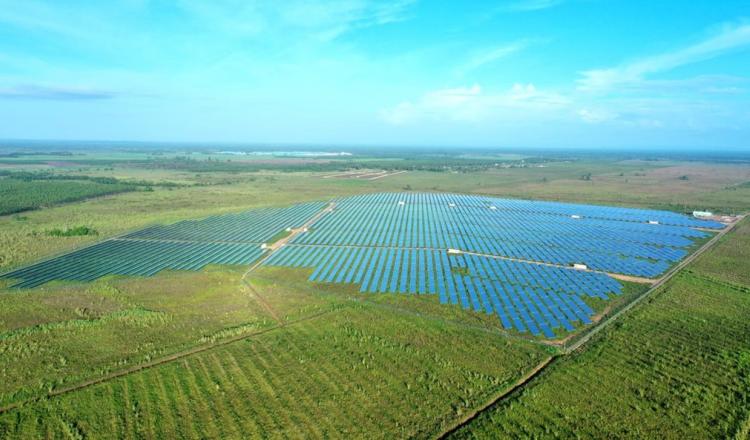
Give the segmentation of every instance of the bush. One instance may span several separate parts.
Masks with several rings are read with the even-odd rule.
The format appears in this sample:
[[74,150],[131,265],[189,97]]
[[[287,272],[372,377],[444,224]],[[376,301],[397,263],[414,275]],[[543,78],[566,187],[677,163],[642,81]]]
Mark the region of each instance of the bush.
[[98,235],[98,231],[92,228],[85,226],[78,226],[73,228],[67,228],[64,230],[56,228],[51,230],[46,231],[46,234],[50,236],[61,237],[84,236],[94,235]]

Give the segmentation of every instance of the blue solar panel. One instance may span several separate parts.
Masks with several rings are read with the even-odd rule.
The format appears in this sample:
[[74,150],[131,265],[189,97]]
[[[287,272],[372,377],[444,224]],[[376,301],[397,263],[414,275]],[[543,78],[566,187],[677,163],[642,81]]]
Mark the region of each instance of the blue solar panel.
[[[496,315],[504,328],[553,337],[556,330],[573,331],[576,323],[590,324],[594,311],[581,299],[587,297],[607,299],[621,291],[620,283],[604,273],[575,270],[569,267],[574,263],[586,264],[592,270],[648,277],[658,276],[686,255],[694,239],[707,236],[705,232],[693,228],[721,228],[721,224],[699,220],[671,212],[558,203],[502,199],[465,195],[418,193],[378,193],[337,200],[335,210],[317,221],[313,231],[299,235],[281,252],[292,252],[295,247],[317,247],[322,257],[312,265],[337,268],[322,281],[361,283],[361,292],[437,293],[441,303],[458,304],[467,309]],[[329,261],[324,249],[342,254]],[[270,259],[265,264],[281,266],[284,260]],[[462,253],[449,256],[447,249],[460,249]],[[314,271],[310,279],[320,281],[320,276]],[[342,251],[353,246],[355,251]]]
[[[371,194],[338,199],[332,212],[319,217],[307,232],[299,234],[264,261],[264,265],[313,268],[309,279],[316,282],[357,284],[362,292],[436,294],[441,303],[457,304],[469,310],[496,315],[502,327],[552,338],[556,331],[571,331],[577,325],[590,323],[594,312],[584,298],[608,298],[621,292],[621,284],[606,273],[656,277],[686,256],[694,240],[708,236],[702,229],[724,227],[720,223],[704,221],[672,212],[493,198],[483,196],[408,192]],[[315,202],[278,210],[260,210],[151,227],[4,275],[22,280],[18,287],[33,287],[54,279],[91,280],[110,273],[152,275],[163,269],[197,270],[208,264],[248,264],[264,253],[257,245],[287,227],[300,227],[325,205]],[[584,264],[591,270],[576,270],[570,267],[573,263]],[[448,249],[460,250],[449,255]]]

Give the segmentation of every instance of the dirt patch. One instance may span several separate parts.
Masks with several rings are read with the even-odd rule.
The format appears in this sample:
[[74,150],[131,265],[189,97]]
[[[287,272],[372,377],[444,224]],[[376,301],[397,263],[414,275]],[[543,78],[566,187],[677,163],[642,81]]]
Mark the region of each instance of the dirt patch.
[[654,284],[659,280],[653,279],[628,275],[612,273],[607,273],[610,277],[624,281],[626,281],[644,284]]

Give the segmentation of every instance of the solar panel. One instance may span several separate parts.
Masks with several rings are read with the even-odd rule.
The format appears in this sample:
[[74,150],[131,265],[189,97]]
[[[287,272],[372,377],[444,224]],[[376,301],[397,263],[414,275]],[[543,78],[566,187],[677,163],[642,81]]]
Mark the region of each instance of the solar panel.
[[[695,240],[708,236],[701,228],[718,229],[724,225],[670,212],[563,203],[507,199],[468,195],[406,192],[369,194],[337,199],[335,209],[318,218],[311,229],[295,235],[291,241],[264,260],[263,265],[312,268],[310,281],[332,283],[351,283],[359,285],[362,292],[436,294],[441,303],[457,304],[467,309],[497,315],[502,327],[552,338],[556,331],[572,331],[576,323],[589,324],[595,311],[583,300],[588,297],[606,299],[621,292],[622,285],[606,273],[656,277],[687,255]],[[164,269],[199,270],[207,264],[248,264],[264,255],[259,245],[286,228],[299,228],[324,208],[325,202],[296,205],[286,209],[261,209],[159,226],[153,226],[3,275],[20,280],[16,287],[34,287],[52,280],[88,281],[110,274],[150,276]],[[588,271],[570,269],[573,263],[586,265]]]

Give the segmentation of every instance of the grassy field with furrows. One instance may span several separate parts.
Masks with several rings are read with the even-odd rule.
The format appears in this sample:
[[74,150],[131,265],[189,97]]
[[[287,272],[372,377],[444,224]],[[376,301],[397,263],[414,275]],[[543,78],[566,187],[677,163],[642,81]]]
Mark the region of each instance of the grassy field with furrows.
[[446,319],[412,303],[387,313],[382,304],[370,303],[352,288],[321,291],[309,283],[305,289],[294,288],[305,281],[307,271],[286,270],[285,274],[262,270],[252,281],[253,289],[278,320],[276,326],[259,329],[247,338],[82,389],[24,405],[0,415],[0,436],[5,438],[78,436],[84,438],[162,438],[176,436],[185,438],[300,437],[380,437],[429,436],[437,434],[473,408],[505,388],[550,355],[550,351],[539,344],[505,338],[475,320]]
[[[124,277],[105,279],[89,284],[55,283],[35,289],[9,292],[0,295],[0,407],[20,401],[45,395],[50,392],[188,348],[209,344],[228,337],[269,327],[275,323],[240,284],[241,270],[215,267],[199,272],[166,272],[150,279]],[[315,308],[317,304],[312,298],[307,306]]]
[[[750,395],[750,323],[747,319],[750,302],[747,285],[725,283],[722,278],[739,283],[737,275],[746,273],[748,262],[737,250],[750,247],[746,221],[717,246],[699,259],[693,270],[680,273],[660,291],[596,337],[583,351],[557,361],[520,392],[492,407],[454,434],[455,438],[581,437],[586,438],[727,438],[747,436]],[[715,270],[713,274],[718,280],[704,276],[703,271]]]
[[750,288],[750,220],[745,220],[737,226],[735,230],[728,236],[722,237],[720,246],[713,251],[710,258],[702,258],[694,264],[691,268],[695,273],[721,281],[738,284]]

